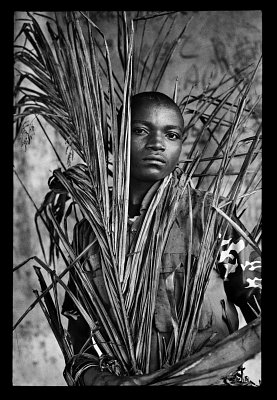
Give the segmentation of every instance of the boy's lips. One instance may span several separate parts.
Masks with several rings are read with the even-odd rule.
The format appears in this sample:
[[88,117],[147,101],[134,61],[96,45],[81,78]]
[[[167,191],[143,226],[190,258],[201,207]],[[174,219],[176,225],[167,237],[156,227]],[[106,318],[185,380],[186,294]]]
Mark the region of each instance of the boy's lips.
[[154,162],[161,163],[165,164],[166,162],[166,160],[164,156],[160,155],[156,154],[158,155],[149,155],[143,158],[143,161],[150,161]]

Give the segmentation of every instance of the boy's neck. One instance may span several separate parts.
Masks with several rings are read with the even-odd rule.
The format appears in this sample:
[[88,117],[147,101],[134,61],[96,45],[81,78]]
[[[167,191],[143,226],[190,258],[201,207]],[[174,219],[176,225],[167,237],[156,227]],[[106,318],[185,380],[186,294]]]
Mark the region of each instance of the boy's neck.
[[131,177],[130,181],[129,200],[129,204],[133,206],[140,206],[145,195],[155,182],[150,181],[150,182],[141,181]]

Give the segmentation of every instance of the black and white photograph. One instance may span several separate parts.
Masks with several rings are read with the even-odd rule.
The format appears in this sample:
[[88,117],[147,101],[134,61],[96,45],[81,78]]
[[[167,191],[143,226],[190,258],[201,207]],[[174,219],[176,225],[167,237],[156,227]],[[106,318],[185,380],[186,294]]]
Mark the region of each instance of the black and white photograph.
[[13,197],[12,386],[261,386],[261,326],[262,178],[262,10],[229,10],[178,11],[15,11],[13,18]]

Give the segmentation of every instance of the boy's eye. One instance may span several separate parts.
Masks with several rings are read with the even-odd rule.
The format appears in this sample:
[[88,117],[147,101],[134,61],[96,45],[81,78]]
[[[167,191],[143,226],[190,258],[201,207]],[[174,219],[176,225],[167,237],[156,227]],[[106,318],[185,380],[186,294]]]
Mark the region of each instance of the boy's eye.
[[166,134],[169,139],[179,139],[180,137],[181,136],[177,133],[173,132],[167,132],[167,134]]
[[137,128],[132,128],[132,133],[139,135],[142,134],[147,133],[147,130],[143,128],[141,128],[135,127]]

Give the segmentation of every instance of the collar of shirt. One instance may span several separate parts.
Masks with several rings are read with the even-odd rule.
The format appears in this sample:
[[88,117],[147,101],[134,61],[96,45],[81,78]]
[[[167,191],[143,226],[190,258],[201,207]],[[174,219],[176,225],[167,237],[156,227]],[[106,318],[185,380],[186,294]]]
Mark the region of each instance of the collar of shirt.
[[147,210],[150,203],[154,196],[162,181],[156,181],[147,192],[144,197],[141,204],[139,213],[141,213],[139,215],[135,216],[132,218],[129,217],[128,220],[129,224],[131,224],[131,225]]

